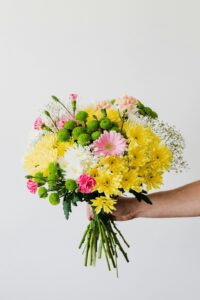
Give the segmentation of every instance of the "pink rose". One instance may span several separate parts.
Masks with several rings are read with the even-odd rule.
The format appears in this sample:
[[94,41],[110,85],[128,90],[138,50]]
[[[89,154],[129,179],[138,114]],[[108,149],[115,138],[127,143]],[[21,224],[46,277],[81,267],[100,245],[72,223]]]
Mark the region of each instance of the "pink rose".
[[95,179],[91,177],[87,174],[83,174],[81,175],[80,175],[78,179],[79,191],[82,193],[88,194],[92,192],[92,190],[96,184],[96,183]]
[[72,93],[69,95],[69,99],[72,101],[76,101],[78,96],[78,94]]
[[28,179],[27,183],[27,187],[31,193],[35,194],[37,190],[38,186],[38,184],[31,179]]
[[35,120],[34,125],[34,129],[36,130],[40,130],[42,126],[43,123],[41,118],[39,117]]
[[64,124],[69,120],[73,120],[73,117],[70,115],[65,115],[61,117],[57,122],[57,127],[60,129],[64,128]]

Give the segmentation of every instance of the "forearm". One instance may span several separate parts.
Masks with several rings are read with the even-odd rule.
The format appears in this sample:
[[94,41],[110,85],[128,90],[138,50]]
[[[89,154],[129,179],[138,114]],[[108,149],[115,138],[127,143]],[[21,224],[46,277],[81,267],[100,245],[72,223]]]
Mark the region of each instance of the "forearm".
[[189,217],[200,216],[200,181],[195,182],[176,189],[164,192],[160,192],[152,194],[149,196],[153,204],[148,205],[142,201],[137,207],[136,217],[155,218],[181,217]]

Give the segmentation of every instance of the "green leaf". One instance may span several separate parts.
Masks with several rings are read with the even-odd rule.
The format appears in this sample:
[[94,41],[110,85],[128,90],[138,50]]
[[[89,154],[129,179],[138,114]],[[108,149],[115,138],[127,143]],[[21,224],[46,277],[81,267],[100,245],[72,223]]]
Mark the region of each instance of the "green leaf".
[[64,214],[67,220],[69,219],[69,215],[71,211],[71,201],[67,201],[66,198],[67,197],[64,197],[63,204],[63,208]]
[[139,202],[143,200],[145,202],[148,204],[151,204],[152,206],[152,203],[148,196],[146,194],[145,195],[143,191],[143,193],[139,193],[133,190],[129,191],[134,195]]

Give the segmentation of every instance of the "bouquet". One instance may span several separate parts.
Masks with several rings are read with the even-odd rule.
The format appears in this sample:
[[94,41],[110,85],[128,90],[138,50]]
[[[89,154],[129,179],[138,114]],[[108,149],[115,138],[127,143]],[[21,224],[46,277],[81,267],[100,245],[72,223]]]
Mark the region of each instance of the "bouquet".
[[96,259],[104,255],[109,270],[113,267],[118,271],[117,259],[120,252],[128,263],[129,259],[124,247],[129,245],[113,220],[112,215],[119,196],[132,194],[134,197],[133,201],[145,201],[148,205],[152,204],[147,193],[152,189],[159,189],[163,182],[163,174],[171,170],[180,171],[187,165],[183,158],[184,141],[180,133],[173,127],[159,120],[157,113],[133,97],[127,96],[79,108],[76,94],[70,94],[67,105],[55,96],[52,96],[52,101],[46,106],[44,110],[34,123],[34,137],[31,141],[24,159],[24,166],[27,173],[27,187],[33,194],[37,193],[40,198],[48,198],[51,205],[57,205],[62,202],[65,217],[68,219],[72,210],[72,206],[77,206],[79,202],[85,202],[92,206],[93,212],[93,217],[86,229],[80,243],[79,248],[83,248],[85,266],[96,264]]

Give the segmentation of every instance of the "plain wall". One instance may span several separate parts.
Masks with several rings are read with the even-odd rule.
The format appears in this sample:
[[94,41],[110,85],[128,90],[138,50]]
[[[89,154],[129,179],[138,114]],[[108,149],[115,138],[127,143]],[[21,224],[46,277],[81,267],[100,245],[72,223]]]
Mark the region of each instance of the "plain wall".
[[31,195],[26,189],[21,160],[26,148],[29,130],[40,109],[50,100],[50,95],[54,94],[67,101],[69,92],[77,92],[81,103],[114,98],[127,93],[140,99],[157,111],[161,119],[177,126],[185,137],[187,146],[185,156],[190,166],[189,170],[181,174],[172,173],[166,176],[163,189],[170,189],[199,179],[200,161],[200,117],[200,93],[199,74],[200,66],[199,1],[171,0],[120,0],[83,1],[55,0],[9,0],[0,2],[1,63],[0,128],[0,151],[1,155],[0,172],[1,179],[0,232],[0,300],[61,300],[96,299],[177,300],[200,299],[199,277],[200,273],[200,218],[176,219],[140,219],[118,224],[132,246],[129,250],[130,265],[120,259],[120,277],[117,281],[115,274],[107,272],[105,260],[98,262],[96,269],[83,267],[83,258],[78,248],[78,243],[87,224],[84,205],[74,208],[70,220],[66,222],[61,206],[53,207],[47,201]]

